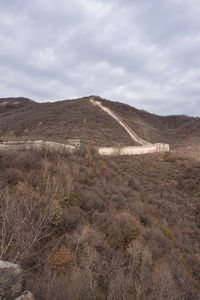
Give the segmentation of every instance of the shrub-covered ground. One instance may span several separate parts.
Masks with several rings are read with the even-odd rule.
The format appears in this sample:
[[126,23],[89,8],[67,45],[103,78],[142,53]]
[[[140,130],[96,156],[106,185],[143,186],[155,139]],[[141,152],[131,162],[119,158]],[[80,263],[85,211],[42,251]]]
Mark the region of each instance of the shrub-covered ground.
[[[4,141],[11,140],[45,140],[63,143],[68,143],[68,139],[81,139],[82,142],[98,146],[126,146],[137,145],[126,132],[123,127],[104,111],[90,103],[90,97],[85,97],[79,99],[45,103],[37,103],[28,99],[22,98],[0,98],[0,140]],[[185,116],[159,116],[134,108],[129,105],[111,101],[96,97],[96,100],[100,101],[105,106],[111,109],[134,130],[137,135],[151,143],[161,142],[170,144],[170,149],[184,153],[192,158],[200,160],[199,156],[200,148],[200,118]]]
[[27,288],[31,290],[38,300],[85,299],[109,300],[136,299],[164,299],[175,300],[186,299],[191,300],[200,298],[199,276],[200,272],[199,239],[199,229],[200,165],[175,153],[171,153],[126,157],[100,158],[91,148],[73,155],[32,151],[1,153],[0,164],[0,259],[20,263],[25,270]]

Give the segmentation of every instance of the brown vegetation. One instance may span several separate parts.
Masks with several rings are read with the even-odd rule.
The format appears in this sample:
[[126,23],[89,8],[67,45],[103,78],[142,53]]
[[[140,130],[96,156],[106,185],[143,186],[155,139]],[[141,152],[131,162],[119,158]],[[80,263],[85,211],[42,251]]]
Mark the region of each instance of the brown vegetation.
[[[200,166],[197,161],[188,159],[188,154],[197,158],[199,134],[199,118],[191,118],[184,116],[159,117],[122,104],[102,100],[104,105],[110,107],[134,129],[141,137],[153,142],[169,142],[173,149],[182,150],[158,154],[124,157],[99,157],[94,150],[94,145],[131,145],[132,141],[120,126],[106,114],[89,103],[88,97],[74,101],[65,101],[39,104],[26,99],[0,99],[0,139],[46,139],[65,143],[68,138],[80,138],[88,144],[87,149],[73,154],[51,153],[47,151],[1,151],[0,156],[0,259],[20,263],[25,270],[27,281],[27,289],[32,290],[37,300],[91,300],[130,300],[135,299],[140,300],[178,300],[197,300],[200,296],[200,259],[199,226]],[[182,155],[183,149],[186,155]]]
[[[76,299],[170,299],[188,299],[195,300],[199,298],[199,273],[200,275],[198,230],[199,204],[199,182],[195,180],[199,166],[176,154],[169,160],[169,154],[148,155],[137,157],[127,157],[103,158],[96,155],[91,148],[84,153],[63,155],[36,151],[6,152],[2,152],[0,170],[0,223],[1,259],[8,260],[21,263],[27,275],[27,288],[33,292],[38,300]],[[185,177],[189,170],[192,175],[190,181]],[[185,188],[180,188],[183,181]]]
[[[66,143],[68,139],[80,139],[89,145],[112,146],[136,145],[130,137],[120,125],[107,114],[97,107],[91,104],[88,96],[80,99],[74,100],[61,101],[52,103],[37,103],[27,99],[21,98],[16,98],[0,99],[0,139],[5,140],[36,140],[41,139]],[[122,103],[113,102],[97,97],[97,100],[101,101],[103,105],[109,107],[122,119],[142,138],[152,143],[161,142],[169,144],[172,150],[177,150],[193,158],[199,159],[200,143],[200,118],[189,117],[185,116],[168,116],[164,117],[151,114]]]

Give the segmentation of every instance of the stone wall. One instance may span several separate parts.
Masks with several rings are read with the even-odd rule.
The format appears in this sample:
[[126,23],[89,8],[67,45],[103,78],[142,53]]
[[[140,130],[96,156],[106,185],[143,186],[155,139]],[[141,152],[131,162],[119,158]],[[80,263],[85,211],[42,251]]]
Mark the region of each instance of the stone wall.
[[97,152],[101,155],[137,155],[150,153],[161,152],[165,152],[170,150],[170,148],[168,144],[159,143],[153,144],[150,143],[144,140],[137,135],[126,123],[109,108],[103,106],[101,102],[94,99],[94,97],[90,97],[90,102],[94,105],[98,106],[101,109],[107,113],[121,125],[131,137],[136,142],[142,146],[136,146],[114,147],[99,147]]
[[141,145],[150,145],[150,143],[139,137],[125,122],[110,109],[102,105],[100,101],[95,101],[93,97],[91,97],[90,102],[94,105],[98,106],[98,107],[107,113],[121,125],[131,137],[134,141]]
[[[12,141],[4,142],[0,143],[0,150],[32,150],[30,149],[37,150],[46,150],[60,152],[69,152],[73,153],[74,152],[78,149],[82,149],[86,147],[87,146],[82,144],[78,145],[62,144],[54,142],[44,141],[41,140],[37,141]],[[140,146],[135,146],[113,147],[98,147],[96,148],[99,155],[136,155],[149,153],[162,152],[170,151],[169,144],[158,143],[156,144],[152,144]]]
[[0,150],[24,150],[22,149],[31,150],[31,149],[38,150],[45,150],[64,152],[62,151],[67,152],[65,151],[71,152],[75,151],[78,147],[74,145],[70,144],[61,144],[61,143],[46,141],[38,140],[36,141],[12,141],[4,142],[0,143]]
[[[0,150],[32,150],[30,149],[37,150],[46,150],[60,152],[70,152],[72,153],[78,149],[82,149],[87,146],[80,145],[72,146],[74,145],[55,143],[57,142],[41,141],[43,140],[39,141],[12,141],[4,142],[0,143]],[[167,144],[158,143],[156,144],[152,144],[140,146],[135,146],[113,147],[98,147],[96,148],[99,155],[135,155],[151,153],[160,152],[165,152],[170,150],[169,145]]]
[[101,155],[116,155],[138,155],[151,153],[162,152],[166,152],[170,150],[168,144],[157,143],[157,144],[146,145],[142,146],[134,146],[116,147],[99,147],[98,149],[98,153]]

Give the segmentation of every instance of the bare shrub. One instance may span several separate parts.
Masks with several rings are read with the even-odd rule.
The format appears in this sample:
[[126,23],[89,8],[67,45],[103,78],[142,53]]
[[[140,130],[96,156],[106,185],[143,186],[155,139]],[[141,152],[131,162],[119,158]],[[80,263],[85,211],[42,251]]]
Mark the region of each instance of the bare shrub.
[[151,276],[152,278],[153,261],[151,252],[149,248],[145,246],[144,246],[142,242],[136,240],[130,244],[127,250],[127,251],[129,255],[129,265],[128,270],[130,275],[132,291],[137,299],[147,299],[151,288],[152,281]]
[[61,220],[62,220],[63,212],[62,202],[64,201],[61,200],[55,199],[51,201],[50,210],[49,210],[51,222],[53,225],[57,225],[60,224]]
[[177,264],[178,263],[174,260],[172,264],[171,262],[170,268],[173,275],[174,281],[175,281],[180,295],[180,299],[188,299],[195,300],[199,298],[198,283],[199,280],[195,281],[192,278],[191,273],[190,273],[185,270],[183,265]]
[[142,190],[142,186],[138,179],[132,176],[133,177],[130,177],[128,184],[128,186],[135,190],[139,192]]
[[173,276],[169,267],[165,262],[162,262],[156,266],[154,271],[153,278],[153,295],[155,298],[156,299],[161,299],[159,300],[166,299],[170,299],[168,300],[175,299],[179,299],[180,295],[177,290],[176,287],[174,280],[173,281]]
[[48,215],[49,209],[49,204],[46,200],[42,198],[38,199],[30,195],[28,198],[23,195],[23,193],[17,192],[15,194],[11,194],[7,191],[3,191],[5,192],[1,192],[0,199],[0,259],[4,260],[8,260],[13,262],[20,263],[37,254],[40,249],[36,247],[40,241],[46,237],[48,232],[48,228],[47,227],[49,219]]
[[71,272],[76,263],[76,260],[74,254],[67,248],[63,245],[59,245],[61,246],[56,246],[51,249],[47,259],[47,263],[50,268],[52,272],[61,273],[61,274],[70,275]]
[[64,229],[64,232],[72,232],[80,226],[83,226],[84,221],[84,217],[83,213],[81,209],[77,207],[65,207],[63,211],[62,220],[61,218],[60,227],[61,225]]
[[13,167],[14,168],[11,168],[7,169],[5,173],[4,174],[4,179],[3,179],[6,183],[7,184],[11,185],[9,184],[16,185],[19,180],[23,180],[23,176],[22,172],[18,169]]
[[78,268],[77,266],[73,271],[69,278],[64,275],[60,274],[62,275],[51,274],[46,270],[39,274],[35,277],[29,279],[26,288],[33,292],[37,300],[93,300],[100,299],[96,293],[95,285],[95,281],[92,273],[90,269]]
[[[85,225],[82,229],[79,235],[78,237],[77,235],[77,242],[76,253],[80,255],[82,253],[84,253],[85,249],[88,249],[92,250],[101,252],[101,250],[107,248],[108,246],[108,245],[103,234],[99,231],[96,229],[94,229],[88,225]],[[88,256],[88,251],[87,254]]]
[[69,195],[68,202],[67,201],[68,205],[69,205],[73,207],[73,206],[77,207],[81,207],[83,203],[84,199],[83,201],[83,194],[82,196],[81,192],[77,192],[79,191],[75,192],[71,192]]
[[130,288],[131,284],[131,279],[129,275],[125,274],[125,273],[122,267],[121,269],[119,269],[115,276],[112,277],[110,281],[108,298],[106,299],[111,300],[129,300],[133,299],[133,295]]
[[158,228],[152,227],[154,228],[144,228],[142,233],[145,243],[151,251],[152,253],[153,259],[156,260],[160,259],[164,257],[170,252],[172,245],[172,244],[163,234]]
[[136,219],[131,215],[130,214],[125,212],[121,212],[112,217],[111,222],[111,223],[108,228],[108,236],[111,243],[115,248],[118,248],[125,249],[131,241],[136,239],[138,236],[140,232],[140,226]]
[[81,208],[85,211],[103,211],[105,209],[105,205],[104,201],[100,196],[98,192],[98,194],[91,190],[86,190],[82,193],[83,195]]
[[73,189],[73,183],[74,177],[73,179],[72,171],[69,164],[65,162],[61,159],[58,156],[58,159],[56,163],[51,162],[47,159],[42,160],[41,165],[42,180],[41,185],[41,189],[43,193],[47,198],[52,199],[61,199],[65,197],[69,200],[69,196]]
[[31,290],[37,300],[64,300],[62,299],[71,300],[76,300],[79,299],[75,297],[73,298],[69,298],[68,296],[68,292],[66,282],[66,277],[62,275],[60,276],[53,275],[48,272],[50,271],[45,270],[40,273],[41,272],[37,272],[37,275],[32,276],[28,275],[28,279],[26,283],[26,289]]
[[130,210],[134,212],[134,214],[143,226],[150,226],[153,222],[153,216],[151,214],[151,206],[145,203],[139,201],[135,201],[135,202],[129,204],[129,206]]
[[[183,165],[184,161],[173,163],[163,160],[163,154],[135,157],[125,157],[101,158],[90,152],[86,158],[77,154],[58,154],[46,152],[31,152],[21,151],[17,153],[4,153],[0,169],[0,248],[1,258],[23,263],[28,279],[27,286],[35,295],[37,300],[59,300],[63,299],[78,300],[103,300],[107,299],[120,300],[180,299],[195,300],[199,298],[198,284],[199,278],[199,264],[197,230],[199,192],[198,167],[192,166],[190,171]],[[129,182],[133,174],[141,186],[137,188],[137,182]],[[172,184],[172,179],[177,180],[177,184]],[[107,167],[110,172],[107,176]]]

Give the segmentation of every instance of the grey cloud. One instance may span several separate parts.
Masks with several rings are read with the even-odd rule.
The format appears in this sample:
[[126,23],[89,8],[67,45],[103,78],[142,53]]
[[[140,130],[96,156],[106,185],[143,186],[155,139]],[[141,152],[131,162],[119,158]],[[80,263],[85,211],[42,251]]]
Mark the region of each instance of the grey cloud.
[[22,95],[40,101],[73,98],[93,94],[97,94],[109,99],[124,102],[148,111],[160,114],[180,113],[196,115],[200,115],[199,83],[200,71],[200,22],[199,18],[200,6],[198,0],[164,0],[133,0],[76,0],[72,1],[58,0],[27,1],[23,0],[0,1],[0,86],[1,96],[17,96]]

